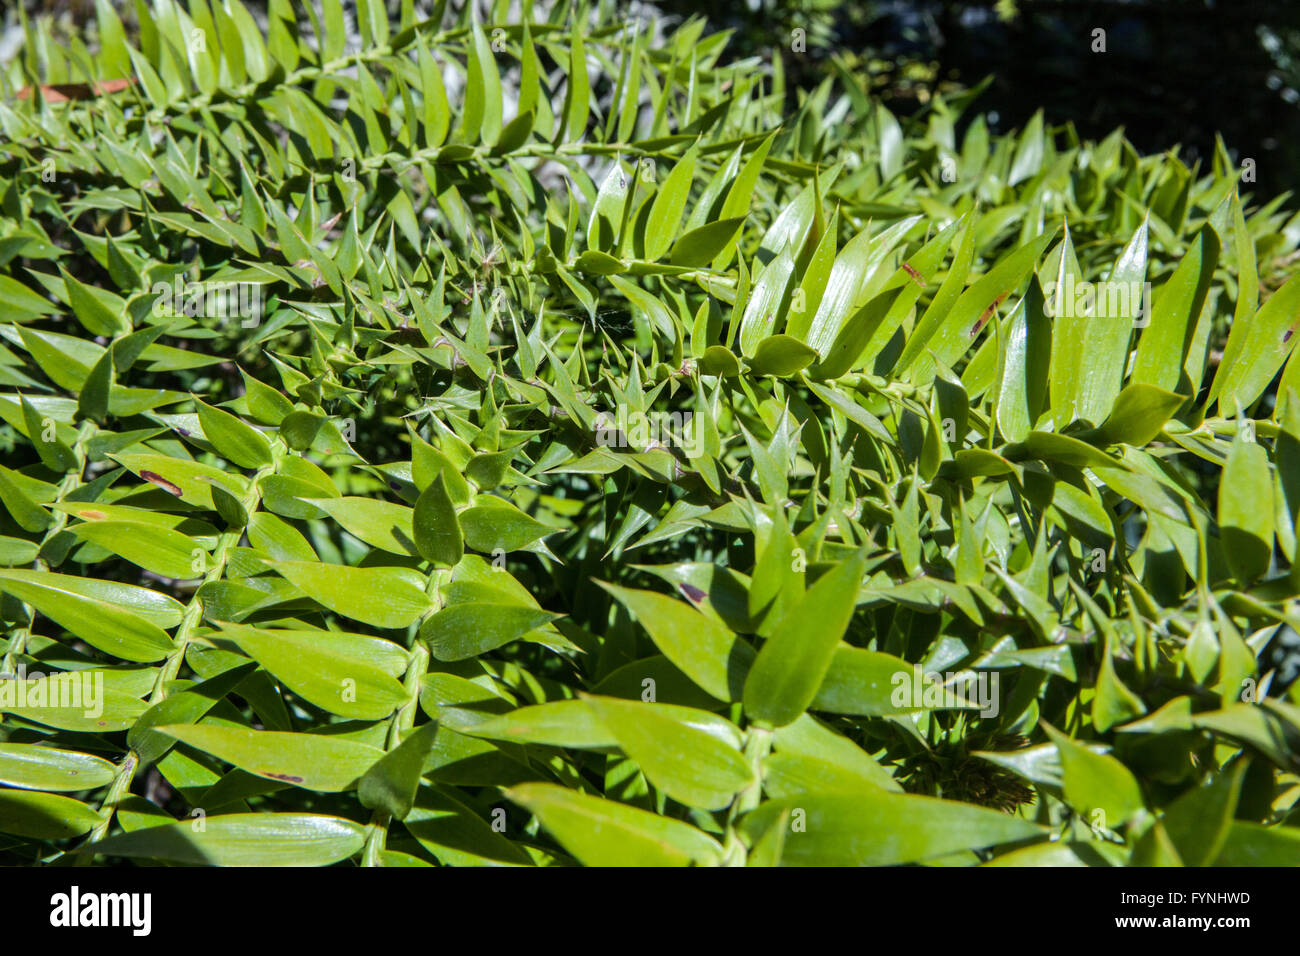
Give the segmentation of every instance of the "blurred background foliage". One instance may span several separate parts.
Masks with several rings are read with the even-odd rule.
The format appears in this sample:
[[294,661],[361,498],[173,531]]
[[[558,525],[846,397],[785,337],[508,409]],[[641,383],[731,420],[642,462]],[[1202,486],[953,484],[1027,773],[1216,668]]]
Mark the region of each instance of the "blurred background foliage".
[[[914,0],[750,0],[702,7],[696,0],[660,0],[662,10],[681,17],[705,12],[712,28],[735,31],[727,52],[737,58],[782,54],[791,92],[814,85],[840,65],[873,74],[877,92],[897,114],[924,106],[933,90],[991,82],[978,102],[994,133],[1021,128],[1040,107],[1051,124],[1072,122],[1082,138],[1100,139],[1119,125],[1140,152],[1159,152],[1176,147],[1187,164],[1212,157],[1216,132],[1222,136],[1235,160],[1255,159],[1260,192],[1274,194],[1300,186],[1300,3],[1290,0]],[[1092,52],[1094,29],[1105,30],[1106,53]],[[804,53],[790,49],[797,30],[803,30]]]
[[[630,16],[677,20],[704,13],[711,31],[732,30],[727,59],[783,57],[791,100],[840,68],[872,75],[876,91],[897,114],[924,107],[932,93],[989,83],[977,104],[994,133],[1021,128],[1040,107],[1050,124],[1073,123],[1082,138],[1100,139],[1118,126],[1142,153],[1176,149],[1188,165],[1211,158],[1217,132],[1236,161],[1255,159],[1260,193],[1270,195],[1300,189],[1300,3],[1295,0],[982,0],[755,0],[710,4],[689,0],[626,4]],[[0,40],[0,64],[19,48],[18,8],[64,21],[70,29],[93,18],[92,0],[7,0]],[[129,25],[134,5],[130,0],[113,0]],[[1105,53],[1092,52],[1096,29],[1105,30]],[[266,5],[255,0],[247,5],[256,12]]]

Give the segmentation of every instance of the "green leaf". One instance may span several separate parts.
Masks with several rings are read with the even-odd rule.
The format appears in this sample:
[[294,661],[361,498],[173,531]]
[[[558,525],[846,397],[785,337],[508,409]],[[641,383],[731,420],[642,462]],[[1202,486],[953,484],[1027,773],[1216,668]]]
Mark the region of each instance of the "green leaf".
[[15,321],[25,321],[58,312],[58,307],[11,277],[0,275],[0,308]]
[[1117,461],[1091,444],[1069,436],[1052,432],[1032,431],[1021,444],[1006,447],[1003,453],[1009,459],[1015,461],[1027,457],[1073,465],[1077,467],[1104,467],[1113,469],[1118,465]]
[[[825,358],[841,328],[864,302],[864,291],[874,269],[888,250],[889,238],[885,233],[874,237],[864,230],[848,242],[836,257],[832,266],[817,310],[808,321],[795,324],[790,331]],[[916,223],[916,219],[908,219],[897,225],[909,228]],[[889,232],[896,237],[900,231],[895,225]],[[805,326],[807,334],[801,334]]]
[[[1102,649],[1102,659],[1096,683],[1092,712],[1094,726],[1099,733],[1104,733],[1116,725],[1145,713],[1145,705],[1123,682],[1115,671],[1111,634],[1107,632]],[[1110,631],[1109,621],[1098,620],[1098,626],[1104,631]]]
[[804,572],[795,570],[797,563],[794,557],[797,541],[791,533],[784,510],[779,507],[773,509],[772,519],[765,535],[757,533],[755,544],[758,556],[745,600],[746,619],[737,626],[744,630],[756,630],[761,636],[770,636],[791,606],[804,592]]
[[138,453],[115,453],[110,457],[142,479],[187,503],[209,509],[214,507],[210,490],[212,483],[219,483],[235,496],[241,498],[246,493],[239,476],[229,474],[216,467],[189,460],[156,454]]
[[1084,325],[1082,339],[1073,350],[1083,359],[1077,387],[1076,419],[1099,422],[1113,414],[1129,357],[1134,324],[1144,306],[1148,253],[1148,222],[1144,221],[1114,262],[1105,282],[1097,285],[1103,294],[1099,294],[1092,315]]
[[776,326],[778,317],[784,313],[794,275],[794,258],[788,249],[783,251],[759,273],[751,291],[739,330],[739,342],[742,354],[748,357],[753,357],[760,342],[770,337]]
[[744,683],[744,702],[746,713],[760,725],[780,727],[796,720],[812,703],[829,668],[836,648],[852,617],[865,570],[865,558],[859,555],[834,567],[821,576],[788,612],[759,653]]
[[[830,222],[812,252],[792,302],[786,326],[786,333],[801,341],[807,334],[813,318],[818,311],[827,287],[836,258],[838,237],[839,214],[838,209],[832,214]],[[811,241],[813,237],[811,233],[806,241]]]
[[85,594],[76,577],[58,574],[13,570],[0,570],[0,590],[32,605],[42,614],[94,647],[125,660],[149,663],[166,657],[173,649],[172,641],[159,625],[101,597]]
[[1043,250],[1052,239],[1052,234],[1045,232],[1026,243],[1002,259],[958,297],[948,313],[937,317],[938,325],[926,346],[932,358],[911,367],[908,376],[913,381],[924,381],[937,366],[954,367],[984,329],[993,321],[997,310],[1030,276]]
[[149,707],[131,727],[127,737],[128,746],[137,754],[141,766],[147,766],[162,758],[175,742],[165,734],[154,731],[157,726],[175,723],[196,723],[257,668],[253,662],[246,662],[224,671],[183,691],[173,693]]
[[450,125],[450,111],[439,65],[433,59],[425,42],[421,42],[418,47],[417,58],[420,73],[423,104],[423,138],[426,148],[437,149],[445,142]]
[[200,830],[190,821],[154,826],[110,837],[81,851],[105,856],[163,860],[184,864],[216,866],[326,866],[348,858],[360,851],[365,841],[365,826],[352,821],[323,814],[269,813],[241,813],[206,817]]
[[804,715],[794,722],[776,731],[774,737],[775,750],[763,762],[763,787],[770,797],[780,799],[805,793],[857,793],[867,790],[883,789],[898,792],[902,788],[885,770],[851,740],[835,733],[809,715]]
[[668,174],[654,199],[646,225],[645,238],[645,259],[655,261],[661,259],[673,243],[681,224],[683,214],[693,180],[697,159],[697,150],[693,148],[685,153]]
[[1167,422],[1186,400],[1186,396],[1171,393],[1152,385],[1137,383],[1128,386],[1119,394],[1110,413],[1099,428],[1087,435],[1088,440],[1101,444],[1127,444],[1139,447],[1145,446],[1157,437]]
[[1011,186],[1030,178],[1038,173],[1043,163],[1044,147],[1043,113],[1040,109],[1033,115],[1022,133],[1007,181]]
[[582,138],[588,118],[590,91],[584,39],[581,28],[576,27],[571,31],[570,52],[566,74],[569,82],[564,105],[564,122],[560,132],[571,142]]
[[1213,732],[1217,737],[1247,742],[1279,765],[1287,765],[1292,759],[1291,754],[1300,735],[1269,708],[1245,703],[1235,703],[1215,711],[1203,711],[1192,716],[1192,726]]
[[247,531],[250,542],[254,547],[279,560],[314,561],[317,556],[311,546],[298,530],[275,515],[264,511],[259,511],[249,517]]
[[[1145,806],[1138,782],[1124,765],[1111,755],[1094,753],[1044,723],[1043,728],[1059,751],[1063,773],[1065,800],[1087,821],[1115,830]],[[1097,811],[1104,815],[1103,819],[1093,820]]]
[[1239,429],[1224,466],[1219,486],[1218,516],[1225,557],[1235,577],[1245,584],[1267,572],[1273,553],[1275,511],[1273,505],[1273,482],[1267,454],[1263,447],[1248,437],[1243,429]]
[[419,788],[414,805],[403,821],[406,828],[415,839],[444,865],[457,866],[506,866],[529,865],[532,861],[521,849],[495,829],[494,825],[485,821],[472,809],[443,791],[424,786]]
[[275,570],[314,600],[338,614],[380,628],[402,628],[414,623],[432,607],[428,597],[417,583],[419,576],[404,569],[383,567],[359,568],[329,564],[291,561],[276,563]]
[[465,603],[447,607],[430,617],[420,629],[420,639],[427,643],[435,660],[458,661],[474,657],[509,643],[562,616],[535,608],[513,605],[485,603]]
[[206,570],[208,555],[192,538],[180,532],[138,521],[92,520],[75,525],[68,530],[79,539],[96,545],[158,575],[178,579],[200,578]]
[[[1247,322],[1243,315],[1244,338],[1229,364],[1226,350],[1216,381],[1220,410],[1233,411],[1238,403],[1243,409],[1254,403],[1262,394],[1295,347],[1300,326],[1300,283],[1293,276],[1281,288],[1274,292]],[[1235,320],[1232,332],[1238,332]]]
[[1229,837],[1234,825],[1234,816],[1247,766],[1243,760],[1231,768],[1220,772],[1181,796],[1169,806],[1161,822],[1184,864],[1188,866],[1207,866],[1213,864]]
[[459,518],[465,544],[477,551],[489,554],[499,550],[506,552],[524,549],[559,530],[538,521],[502,499],[480,495],[475,505],[460,513]]
[[1219,254],[1219,242],[1213,230],[1207,224],[1199,232],[1171,277],[1155,292],[1148,326],[1141,333],[1130,377],[1130,382],[1151,384],[1170,392],[1179,391],[1183,367],[1197,322],[1205,303]]
[[942,326],[961,293],[971,267],[974,253],[974,219],[968,216],[949,270],[926,310],[918,321],[899,358],[896,367],[899,372],[907,371],[918,357],[922,356]]
[[50,524],[51,516],[25,492],[15,479],[23,477],[0,464],[0,501],[18,526],[27,532],[38,533],[42,531]]
[[412,517],[412,522],[415,541],[421,555],[434,564],[450,567],[458,564],[464,553],[464,539],[444,474],[440,471],[437,478],[424,489],[416,503]]
[[738,792],[753,782],[753,772],[738,748],[739,732],[735,731],[735,741],[719,739],[715,718],[706,712],[664,704],[628,702],[614,698],[588,697],[584,701],[613,735],[619,747],[640,766],[650,783],[678,802],[705,810],[718,810],[727,807]]
[[731,701],[740,699],[746,676],[755,658],[753,648],[723,625],[681,602],[655,592],[625,588],[598,582],[636,617],[659,649],[669,660],[704,690],[719,700]]
[[[905,713],[920,709],[917,702],[902,704],[895,703],[896,690],[904,684],[910,687],[913,682],[913,665],[893,655],[844,645],[837,645],[823,679],[810,706],[814,710],[866,716],[881,716]],[[923,690],[932,683],[927,677],[922,683]]]
[[388,716],[407,699],[407,693],[396,678],[405,668],[406,654],[399,646],[379,638],[333,631],[257,628],[226,623],[222,625],[221,636],[230,639],[288,688],[314,705],[342,717],[375,721]]
[[270,464],[272,460],[270,444],[265,436],[235,416],[195,399],[198,417],[205,436],[222,456],[240,467],[254,469]]
[[841,327],[824,358],[812,371],[817,378],[835,379],[849,372],[855,365],[883,323],[892,311],[899,297],[897,292],[888,292],[874,297],[855,312]]
[[99,757],[88,754],[28,743],[12,743],[0,743],[0,781],[8,786],[34,790],[62,792],[92,790],[111,783],[115,776],[115,769],[112,763]]
[[60,673],[22,681],[14,680],[0,681],[0,714],[9,713],[39,724],[79,733],[109,733],[126,730],[148,709],[148,705],[132,696],[106,687],[101,690],[85,683],[87,679]]
[[414,803],[427,757],[432,748],[437,730],[437,722],[428,722],[415,729],[403,739],[400,744],[377,761],[362,777],[358,786],[358,798],[364,807],[385,812],[397,819],[406,819]]
[[[1245,343],[1256,336],[1254,321],[1258,307],[1259,283],[1254,241],[1247,228],[1239,197],[1235,192],[1230,201],[1231,225],[1230,235],[1236,258],[1236,276],[1238,287],[1232,321],[1220,364],[1212,385],[1208,399],[1211,403],[1219,397],[1229,377],[1237,377],[1263,359],[1267,367],[1267,359],[1257,354],[1254,361],[1240,362]],[[1239,395],[1235,388],[1227,398],[1226,409],[1233,410],[1238,401],[1244,409],[1255,400],[1248,393]],[[1264,348],[1265,356],[1273,350]]]
[[255,730],[212,724],[162,725],[155,729],[187,745],[258,776],[291,784],[311,790],[330,792],[350,790],[361,776],[382,756],[382,750],[337,736]]
[[1266,866],[1290,867],[1294,865],[1300,851],[1300,827],[1267,826],[1247,821],[1234,821],[1213,865],[1227,867]]
[[[620,160],[616,160],[609,169],[599,187],[587,228],[588,255],[593,252],[609,253],[618,271],[622,271],[622,265],[614,258],[621,243],[624,210],[628,195],[633,185],[634,173],[627,170]],[[584,270],[607,275],[607,270],[598,266],[594,268],[584,266]]]
[[790,813],[781,861],[785,865],[824,866],[886,866],[924,861],[959,852],[1023,840],[1046,834],[1038,825],[995,811],[962,803],[921,796],[896,794],[881,790],[867,790],[851,794],[809,794],[765,803],[742,820],[741,830],[753,841],[783,814]]
[[418,554],[413,529],[413,513],[411,508],[374,498],[345,496],[343,497],[301,498],[323,511],[350,533],[373,547],[395,554]]
[[18,334],[24,348],[30,353],[42,372],[57,385],[73,393],[79,392],[89,374],[91,366],[100,358],[102,350],[94,344],[56,333],[45,333],[19,326]]
[[29,437],[43,463],[52,471],[63,472],[71,470],[77,463],[76,455],[59,437],[53,419],[44,419],[24,396],[21,401],[25,423]]
[[110,398],[114,383],[114,351],[106,350],[92,367],[83,385],[78,397],[78,416],[103,422],[108,415]]
[[707,266],[736,236],[744,223],[743,217],[714,221],[688,231],[679,237],[673,244],[670,256],[670,264],[690,268]]
[[221,485],[214,483],[211,487],[211,493],[215,510],[230,529],[241,529],[247,526],[249,519],[249,514],[243,502]]
[[721,859],[722,849],[713,838],[686,823],[612,801],[582,794],[551,784],[521,784],[506,791],[507,797],[537,816],[543,827],[583,864],[590,866],[667,866],[716,865]]
[[518,115],[504,127],[497,142],[493,148],[493,155],[502,155],[514,152],[525,145],[533,129],[535,118],[533,112],[525,112]]
[[547,702],[518,708],[500,716],[490,716],[464,729],[464,733],[485,738],[576,749],[612,749],[618,745],[612,732],[599,718],[585,700],[569,699]]
[[68,797],[25,790],[1,789],[0,794],[0,831],[43,840],[61,840],[79,836],[98,824],[101,818],[98,812],[88,805]]
[[90,287],[60,268],[64,281],[69,304],[77,320],[93,335],[112,337],[130,331],[130,323],[126,316],[124,301],[107,291]]
[[[772,132],[754,149],[730,185],[718,216],[719,219],[724,220],[745,216],[751,207],[755,187],[777,132]],[[714,257],[712,265],[715,270],[722,270],[726,267],[735,251],[737,241],[734,237]]]
[[173,598],[153,590],[120,582],[31,570],[9,569],[0,571],[0,590],[4,589],[4,580],[24,583],[68,593],[90,600],[113,605],[146,622],[161,628],[170,628],[180,623],[185,607]]

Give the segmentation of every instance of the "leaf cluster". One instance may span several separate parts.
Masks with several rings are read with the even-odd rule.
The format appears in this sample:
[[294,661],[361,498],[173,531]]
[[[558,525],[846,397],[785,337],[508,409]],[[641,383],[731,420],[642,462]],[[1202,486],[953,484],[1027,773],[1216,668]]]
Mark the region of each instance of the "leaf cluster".
[[[609,8],[478,16],[440,4],[429,19],[358,0],[360,49],[348,53],[342,4],[271,2],[265,31],[238,0],[138,1],[138,39],[98,0],[95,53],[32,22],[0,94],[0,626],[0,854],[6,863],[87,859],[235,865],[868,864],[1287,864],[1300,860],[1296,520],[1300,507],[1300,360],[1295,359],[1300,219],[1242,192],[1224,149],[1206,169],[1136,152],[1119,131],[1095,143],[1036,118],[1014,136],[991,136],[966,90],[895,118],[849,69],[788,101],[781,59],[722,64],[726,33],[617,19]],[[98,686],[96,709],[59,695]]]

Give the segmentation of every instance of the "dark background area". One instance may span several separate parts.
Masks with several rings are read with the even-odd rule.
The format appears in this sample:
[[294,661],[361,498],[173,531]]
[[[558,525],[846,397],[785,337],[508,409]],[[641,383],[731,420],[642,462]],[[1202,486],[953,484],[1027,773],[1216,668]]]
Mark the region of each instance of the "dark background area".
[[[903,115],[923,104],[928,90],[955,84],[973,86],[989,75],[994,82],[975,104],[999,131],[1020,127],[1041,107],[1049,124],[1072,122],[1083,138],[1100,139],[1120,125],[1140,152],[1159,152],[1181,144],[1184,162],[1209,161],[1219,132],[1236,161],[1253,157],[1257,166],[1257,193],[1262,199],[1300,185],[1300,0],[1007,0],[976,2],[933,0],[754,0],[703,6],[690,0],[660,0],[660,8],[684,16],[703,12],[715,28],[734,28],[730,56],[767,56],[778,44],[784,51],[790,86],[812,86],[830,72],[832,57],[870,69],[891,109]],[[789,36],[794,29],[805,30],[807,53],[791,54]],[[1106,30],[1106,53],[1093,53],[1093,29]]]

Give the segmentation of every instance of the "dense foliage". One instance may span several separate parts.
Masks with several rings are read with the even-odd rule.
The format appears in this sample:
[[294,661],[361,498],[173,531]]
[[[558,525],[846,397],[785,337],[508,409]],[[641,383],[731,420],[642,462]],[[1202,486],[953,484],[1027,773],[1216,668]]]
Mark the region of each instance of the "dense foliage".
[[1244,191],[1223,147],[1207,169],[1136,152],[1119,132],[1093,143],[1036,118],[1013,137],[992,136],[960,92],[900,121],[850,69],[810,91],[785,89],[781,57],[719,65],[727,34],[560,7],[519,20],[448,10],[391,24],[377,0],[359,3],[360,50],[347,52],[340,0],[303,14],[274,0],[265,33],[238,0],[138,3],[138,42],[98,0],[95,52],[30,23],[23,54],[0,78],[0,593],[4,633],[0,717],[0,860],[10,863],[135,860],[226,864],[1256,864],[1300,861],[1297,514],[1300,510],[1300,281],[1292,279],[1300,221]]

